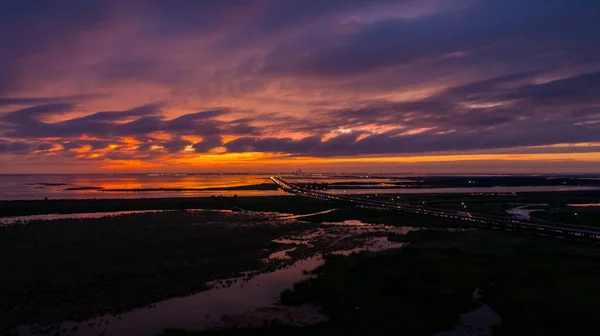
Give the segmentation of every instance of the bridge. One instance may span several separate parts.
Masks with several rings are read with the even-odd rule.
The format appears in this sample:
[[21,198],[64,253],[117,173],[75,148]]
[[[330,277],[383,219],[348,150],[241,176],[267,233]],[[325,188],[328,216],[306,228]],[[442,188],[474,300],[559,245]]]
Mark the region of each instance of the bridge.
[[332,200],[345,202],[358,207],[390,211],[396,211],[450,220],[456,220],[465,221],[474,226],[498,229],[522,231],[538,234],[580,239],[585,240],[600,241],[600,228],[593,227],[552,222],[538,219],[531,219],[527,220],[488,214],[480,214],[469,212],[462,212],[458,211],[406,204],[398,204],[382,201],[372,200],[344,195],[332,194],[302,187],[279,176],[275,176],[270,179],[278,185],[286,192],[302,196],[324,200]]

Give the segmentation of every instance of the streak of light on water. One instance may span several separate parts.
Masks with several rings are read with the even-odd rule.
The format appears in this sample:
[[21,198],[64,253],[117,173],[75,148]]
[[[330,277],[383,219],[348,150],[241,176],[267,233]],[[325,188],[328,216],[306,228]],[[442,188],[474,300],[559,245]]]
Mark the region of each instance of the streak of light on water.
[[283,216],[278,218],[278,219],[282,219],[286,220],[289,219],[296,219],[300,218],[313,216],[330,213],[341,209],[330,209],[328,210],[322,211],[313,213],[296,215],[292,214],[287,214]]
[[348,255],[364,251],[375,252],[392,249],[400,248],[406,246],[406,243],[402,243],[389,241],[387,237],[375,237],[368,240],[366,245],[362,247],[346,250],[341,250],[332,252],[332,254],[349,256]]
[[291,252],[297,249],[297,247],[293,247],[293,248],[283,250],[270,254],[265,260],[265,261],[278,260],[276,259],[283,260],[288,260],[292,258],[286,253]]
[[[241,187],[269,183],[268,175],[240,174],[231,175],[201,174],[153,174],[154,176],[142,174],[125,174],[107,175],[0,175],[0,200],[40,200],[46,197],[53,199],[95,199],[138,198],[193,197],[208,197],[214,195],[235,196],[267,196],[284,195],[279,190],[215,190],[221,188]],[[154,188],[163,188],[167,190],[159,190],[138,192],[137,190],[151,189]],[[108,191],[116,189],[127,189],[131,191]],[[210,188],[214,190],[202,190],[202,188]],[[184,189],[182,190],[168,190],[170,189]]]
[[523,205],[525,206],[520,206],[512,209],[506,210],[506,213],[514,215],[525,216],[525,217],[530,216],[531,213],[537,211],[541,211],[538,209],[525,209],[530,205]]
[[[36,221],[43,220],[48,221],[52,220],[71,219],[93,219],[113,216],[117,216],[146,213],[153,213],[171,211],[181,211],[179,210],[138,210],[136,211],[127,211],[105,212],[82,213],[60,214],[55,214],[33,215],[9,217],[0,218],[0,226],[10,225],[15,223]],[[189,209],[185,211],[204,211],[227,212],[231,212],[231,210],[207,209]]]
[[42,220],[49,220],[72,219],[87,219],[100,218],[104,217],[126,215],[142,213],[160,212],[164,210],[141,210],[139,211],[126,211],[106,212],[84,213],[60,214],[52,214],[36,215],[20,216],[0,218],[0,225],[8,225],[13,224],[19,222],[26,222]]

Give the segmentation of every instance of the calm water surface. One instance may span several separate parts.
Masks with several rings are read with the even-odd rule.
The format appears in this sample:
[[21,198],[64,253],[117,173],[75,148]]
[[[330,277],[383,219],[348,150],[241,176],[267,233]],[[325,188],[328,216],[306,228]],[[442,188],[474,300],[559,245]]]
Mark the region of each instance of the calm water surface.
[[[148,191],[142,192],[100,191],[114,189],[189,188],[199,189],[206,188],[223,188],[245,186],[271,182],[268,175],[164,175],[154,176],[139,174],[119,174],[117,175],[0,175],[0,200],[23,200],[42,199],[46,197],[50,199],[79,199],[102,198],[149,198],[206,196],[217,195],[232,196],[236,194],[240,196],[255,196],[278,195],[283,194],[275,190],[233,190],[229,191],[205,190],[177,191]],[[74,188],[87,188],[78,190],[69,190]]]
[[[265,196],[288,195],[280,190],[178,190],[130,191],[121,190],[159,189],[193,189],[238,187],[270,183],[269,175],[164,175],[118,174],[116,175],[0,175],[0,200],[30,200],[47,198],[52,199],[134,198],[202,197],[208,197],[213,195],[234,196]],[[491,187],[456,188],[377,188],[390,181],[398,182],[400,180],[379,177],[370,179],[329,179],[325,178],[317,179],[289,178],[296,182],[368,182],[365,188],[345,190],[343,186],[339,186],[335,189],[326,192],[341,194],[425,194],[458,193],[498,193],[531,192],[587,190],[599,190],[599,187],[553,186]],[[110,191],[116,189],[122,191]]]

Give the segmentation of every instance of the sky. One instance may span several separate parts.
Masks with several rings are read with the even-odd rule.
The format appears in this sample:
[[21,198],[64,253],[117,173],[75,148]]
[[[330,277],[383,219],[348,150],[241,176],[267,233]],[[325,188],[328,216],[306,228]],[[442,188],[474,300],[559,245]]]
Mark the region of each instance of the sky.
[[600,1],[594,0],[196,0],[7,0],[0,2],[0,173],[236,172],[319,171],[494,173],[600,173]]

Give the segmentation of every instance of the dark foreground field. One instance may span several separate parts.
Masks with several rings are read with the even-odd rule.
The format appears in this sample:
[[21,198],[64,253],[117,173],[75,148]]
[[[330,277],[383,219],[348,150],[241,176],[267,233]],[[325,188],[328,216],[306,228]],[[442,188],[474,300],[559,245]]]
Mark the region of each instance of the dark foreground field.
[[[131,200],[120,202],[113,200],[3,202],[1,208],[12,214],[85,212],[106,210],[179,209],[173,211],[79,220],[42,221],[0,228],[0,335],[20,324],[51,324],[66,320],[85,320],[99,314],[118,314],[169,298],[188,295],[208,288],[206,282],[235,276],[246,271],[269,271],[314,254],[328,252],[333,244],[351,250],[358,243],[343,232],[310,248],[299,247],[290,254],[293,259],[265,264],[264,259],[274,252],[290,248],[272,240],[330,228],[320,223],[357,219],[370,223],[427,228],[404,235],[388,234],[389,239],[409,243],[404,248],[380,252],[365,252],[348,256],[329,255],[325,265],[316,272],[317,277],[296,285],[294,290],[282,293],[282,302],[289,305],[310,304],[322,310],[330,322],[304,327],[270,325],[252,329],[205,331],[166,330],[165,335],[209,334],[236,335],[378,334],[429,335],[454,328],[460,315],[486,304],[501,317],[502,323],[494,328],[494,335],[591,335],[600,330],[595,324],[600,310],[600,293],[595,288],[600,281],[600,246],[596,244],[500,231],[474,230],[461,223],[398,213],[354,208],[342,204],[291,196],[287,197]],[[266,211],[305,214],[332,209],[338,210],[310,217],[282,220],[280,214],[237,211],[229,213],[180,211],[182,201],[188,208],[203,208]],[[481,303],[473,302],[471,295],[478,287],[482,292]],[[529,199],[518,196],[520,204],[529,203]],[[67,330],[59,334],[76,334],[77,330]],[[580,197],[590,199],[597,196],[587,194]],[[42,326],[38,331],[53,330]]]
[[247,215],[236,213],[171,211],[167,212],[139,214],[88,220],[39,221],[28,225],[14,225],[0,229],[0,326],[40,322],[55,322],[67,319],[81,320],[102,313],[117,313],[175,296],[185,295],[204,289],[207,281],[235,276],[243,271],[263,269],[261,261],[275,245],[271,240],[286,234],[299,233],[314,224],[303,222],[291,222],[286,225],[275,225],[267,215]]
[[0,201],[0,217],[46,214],[58,214],[144,210],[170,210],[193,209],[216,209],[262,211],[273,211],[285,213],[308,213],[326,210],[336,206],[334,202],[325,202],[298,196],[259,196],[255,197],[208,197],[186,198],[150,198],[128,199],[99,199],[77,200],[34,200],[12,201]]
[[[325,265],[316,272],[318,278],[295,285],[294,291],[284,293],[282,300],[289,304],[311,303],[322,307],[332,321],[303,328],[275,326],[246,330],[230,330],[192,333],[180,330],[167,330],[164,335],[349,335],[430,335],[444,330],[453,329],[460,314],[474,309],[480,304],[472,302],[471,293],[478,288],[483,291],[480,301],[490,306],[501,317],[501,325],[494,327],[493,335],[593,335],[600,330],[597,324],[600,298],[597,288],[600,278],[600,246],[508,232],[486,231],[454,232],[432,231],[410,232],[401,239],[412,243],[405,248],[384,252],[330,257]],[[482,330],[470,330],[467,334],[477,335]]]
[[362,195],[361,197],[389,202],[404,203],[432,208],[487,214],[499,216],[509,216],[505,211],[519,207],[525,207],[536,211],[531,213],[532,217],[561,223],[594,226],[600,226],[600,207],[588,205],[600,204],[600,191],[589,190],[584,191],[536,192],[512,193],[480,194],[437,194],[433,195],[423,194],[410,194]]
[[[145,210],[217,209],[259,211],[269,211],[299,214],[313,213],[334,208],[348,208],[347,204],[312,199],[300,196],[287,196],[229,197],[150,198],[130,199],[51,200],[5,201],[0,201],[0,217],[32,215]],[[575,204],[589,204],[600,203],[600,191],[563,191],[559,192],[538,192],[491,194],[414,194],[356,195],[361,197],[395,203],[416,205],[432,208],[498,215],[509,217],[506,211],[520,206],[528,205],[537,210],[532,216],[536,218],[565,223],[595,226],[600,226],[600,207],[568,206]],[[380,217],[393,222],[396,214],[355,211],[350,210],[354,219]],[[341,217],[336,213],[310,220],[329,220]],[[341,216],[351,215],[347,213]]]

